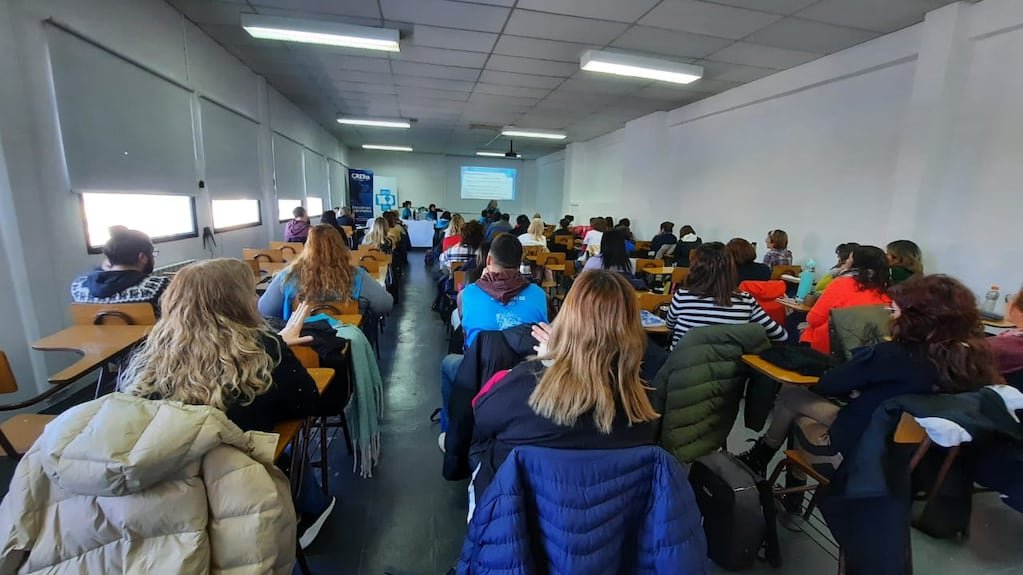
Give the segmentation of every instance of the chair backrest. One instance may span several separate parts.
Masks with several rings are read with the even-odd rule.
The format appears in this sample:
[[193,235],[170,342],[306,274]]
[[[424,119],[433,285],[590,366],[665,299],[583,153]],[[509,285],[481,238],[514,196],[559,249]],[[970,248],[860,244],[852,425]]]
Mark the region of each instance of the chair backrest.
[[294,345],[289,347],[302,365],[307,369],[314,369],[320,367],[320,361],[317,352],[308,346],[302,345]]
[[269,244],[271,249],[279,250],[281,251],[285,261],[291,261],[296,257],[301,254],[304,248],[304,244],[297,242],[289,242],[271,241]]
[[899,444],[918,444],[924,441],[927,437],[926,431],[919,425],[911,414],[903,412],[894,434],[893,442]]
[[563,245],[567,249],[572,249],[575,240],[573,236],[569,235],[559,235],[554,237],[552,242],[556,245]]
[[346,235],[348,238],[352,238],[352,237],[354,233],[354,227],[352,226],[341,226],[344,231],[345,231]]
[[802,270],[801,266],[793,265],[779,265],[772,268],[771,280],[780,280],[782,275],[790,275],[799,276]]
[[670,304],[672,298],[672,294],[660,294],[652,292],[636,292],[638,297],[639,305],[640,309],[654,313],[660,305]]
[[0,393],[6,394],[16,392],[18,388],[13,372],[5,352],[0,349]]
[[525,246],[523,249],[523,261],[527,261],[529,257],[534,256],[538,256],[543,253],[547,251],[546,247],[542,246]]
[[671,279],[672,285],[673,290],[683,285],[688,276],[689,272],[689,267],[678,267],[673,270]]
[[550,252],[542,255],[538,261],[542,265],[565,265],[565,254],[561,252]]
[[242,251],[242,260],[254,260],[269,263],[282,263],[285,261],[282,251],[279,249],[266,249],[244,248]]
[[152,325],[156,323],[155,309],[151,303],[126,303],[116,304],[94,303],[74,303],[69,307],[72,318],[72,323],[76,325]]
[[664,260],[658,259],[654,259],[638,258],[636,261],[635,268],[636,274],[648,268],[664,268]]
[[831,309],[829,319],[829,329],[831,349],[831,354],[843,362],[851,359],[853,350],[860,347],[870,346],[885,341],[890,334],[891,313],[882,305],[868,305]]
[[260,270],[260,266],[259,262],[253,259],[243,260],[246,264],[248,264],[252,271],[253,271],[254,277],[258,279],[261,275]]
[[450,264],[450,269],[452,273],[454,273],[458,271],[464,266],[465,262],[463,261],[452,261]]
[[383,263],[390,264],[393,260],[393,256],[384,253],[375,249],[371,251],[359,252],[360,261],[368,258]]
[[374,259],[371,258],[367,259],[363,259],[357,264],[371,274],[375,274],[379,272],[380,267],[381,263]]
[[[336,301],[318,302],[311,304],[310,315],[315,315],[321,313],[334,317],[343,315],[358,314],[360,313],[358,301],[350,299],[346,301]],[[291,306],[293,310],[297,307],[297,303],[293,300]]]
[[651,247],[651,241],[638,240],[634,242],[635,244],[635,249],[638,251],[642,251],[646,252],[650,251]]
[[461,291],[464,287],[466,276],[466,272],[461,270],[454,272],[453,277],[454,284],[457,291]]

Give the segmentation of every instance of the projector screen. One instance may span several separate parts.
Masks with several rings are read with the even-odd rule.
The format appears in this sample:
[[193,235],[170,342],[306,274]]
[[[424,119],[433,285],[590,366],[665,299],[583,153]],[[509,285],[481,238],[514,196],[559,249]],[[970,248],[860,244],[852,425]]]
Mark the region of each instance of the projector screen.
[[461,198],[479,200],[515,200],[517,169],[513,168],[506,168],[467,166],[462,166],[460,171],[461,177]]

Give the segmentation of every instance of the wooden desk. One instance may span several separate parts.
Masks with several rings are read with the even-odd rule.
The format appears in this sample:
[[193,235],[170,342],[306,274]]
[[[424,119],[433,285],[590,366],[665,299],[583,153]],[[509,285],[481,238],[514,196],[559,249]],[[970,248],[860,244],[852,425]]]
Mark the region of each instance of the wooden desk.
[[784,369],[763,359],[759,355],[748,354],[742,356],[743,362],[757,371],[765,375],[778,382],[799,385],[813,385],[819,382],[819,377],[810,376],[806,376],[793,371]]
[[145,338],[152,326],[109,326],[75,325],[32,343],[32,348],[41,351],[67,351],[77,353],[82,356],[77,362],[49,378],[51,384],[64,384],[76,381],[95,370],[101,368],[114,359]]
[[794,299],[786,298],[778,298],[776,301],[790,311],[797,311],[807,313],[812,309],[812,307],[796,301]]
[[310,368],[306,370],[313,379],[316,385],[318,392],[322,395],[333,381],[335,374],[335,370],[328,368]]
[[644,331],[649,334],[669,334],[670,332],[666,324],[665,325],[653,326],[644,326]]
[[676,268],[670,267],[650,267],[640,271],[647,274],[655,276],[661,276],[670,275],[674,272]]
[[1016,326],[1012,323],[1003,319],[1001,320],[982,319],[982,323],[986,326],[994,328],[1005,329],[1010,329]]
[[550,264],[542,267],[547,270],[554,272],[564,272],[566,268],[566,264]]
[[274,461],[279,459],[284,450],[295,438],[302,429],[305,423],[305,420],[292,420],[277,424],[274,428],[272,432],[279,434],[279,437],[274,456]]

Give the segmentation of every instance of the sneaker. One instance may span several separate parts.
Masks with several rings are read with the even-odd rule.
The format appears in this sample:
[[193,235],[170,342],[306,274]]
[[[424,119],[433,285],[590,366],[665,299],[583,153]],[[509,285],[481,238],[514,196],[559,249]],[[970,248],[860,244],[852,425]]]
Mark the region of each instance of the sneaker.
[[332,496],[325,510],[308,523],[306,523],[306,516],[303,517],[299,524],[299,544],[302,549],[306,549],[317,537],[325,522],[332,512],[336,503],[336,498]]
[[445,447],[446,432],[443,432],[439,434],[438,439],[438,445],[440,449],[442,452],[446,452]]

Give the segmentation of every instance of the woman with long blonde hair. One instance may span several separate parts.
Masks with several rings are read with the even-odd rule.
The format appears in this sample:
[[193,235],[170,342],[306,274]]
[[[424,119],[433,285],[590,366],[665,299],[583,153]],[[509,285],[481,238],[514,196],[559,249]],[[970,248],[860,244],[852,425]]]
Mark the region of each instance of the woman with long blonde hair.
[[[320,400],[315,383],[287,346],[309,342],[312,338],[300,336],[302,324],[309,314],[309,305],[298,306],[284,330],[275,335],[259,314],[255,299],[255,282],[250,266],[236,259],[214,259],[190,264],[177,273],[161,300],[162,316],[119,377],[119,389],[125,393],[149,399],[172,400],[191,405],[207,405],[225,411],[228,418],[243,430],[272,431],[275,425],[283,421],[302,420],[319,412]],[[333,508],[335,500],[323,497],[311,469],[304,472],[309,488],[304,487],[296,507],[310,526],[323,521]],[[306,530],[301,539],[308,544],[318,531],[317,526],[313,531]]]
[[373,222],[369,232],[363,237],[362,245],[369,246],[380,250],[385,253],[390,253],[393,247],[391,241],[388,236],[388,228],[386,220],[382,217],[377,217]]
[[289,319],[297,302],[311,302],[365,300],[372,311],[378,314],[389,313],[393,307],[393,296],[362,268],[353,266],[350,261],[350,252],[337,230],[330,226],[321,224],[310,229],[306,244],[301,254],[284,270],[276,275],[259,301],[259,311],[263,316]]
[[524,247],[529,246],[538,246],[547,247],[547,239],[544,235],[545,224],[541,218],[533,218],[528,227],[526,233],[519,235],[518,238]]
[[474,493],[481,495],[504,460],[515,446],[532,445],[572,449],[615,449],[655,443],[655,422],[659,416],[652,406],[641,372],[647,339],[641,323],[638,301],[630,284],[619,274],[604,270],[595,270],[582,273],[570,291],[558,316],[551,326],[540,324],[533,327],[533,335],[539,342],[537,360],[524,362],[510,371],[500,372],[488,381],[474,400],[478,458],[473,464],[479,466],[473,484]]

